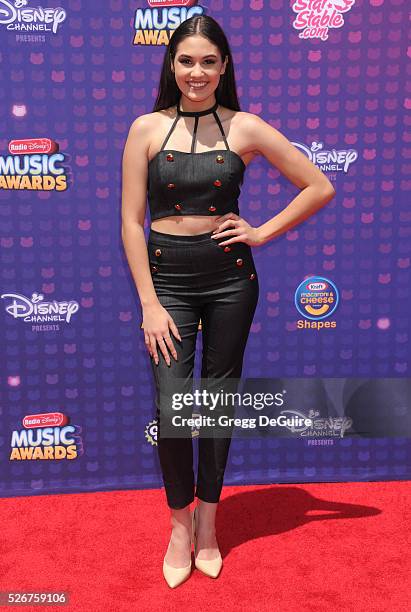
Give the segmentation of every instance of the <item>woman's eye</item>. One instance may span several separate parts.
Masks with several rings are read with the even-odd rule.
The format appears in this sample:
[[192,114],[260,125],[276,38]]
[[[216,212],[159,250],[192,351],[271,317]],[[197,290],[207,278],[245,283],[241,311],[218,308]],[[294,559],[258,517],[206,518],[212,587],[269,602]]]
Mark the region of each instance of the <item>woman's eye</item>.
[[[213,60],[205,60],[205,63],[209,64],[213,64],[216,62]],[[185,59],[181,60],[181,63],[191,62],[192,61],[188,59]]]

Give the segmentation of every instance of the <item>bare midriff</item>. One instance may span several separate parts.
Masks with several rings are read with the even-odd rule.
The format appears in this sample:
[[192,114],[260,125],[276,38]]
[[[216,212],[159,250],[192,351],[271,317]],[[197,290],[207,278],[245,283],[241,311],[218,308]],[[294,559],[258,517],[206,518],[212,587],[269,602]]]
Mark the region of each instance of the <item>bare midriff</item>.
[[195,235],[210,232],[218,227],[218,221],[221,215],[185,215],[183,216],[173,215],[163,218],[154,220],[150,223],[152,229],[159,232],[177,235]]

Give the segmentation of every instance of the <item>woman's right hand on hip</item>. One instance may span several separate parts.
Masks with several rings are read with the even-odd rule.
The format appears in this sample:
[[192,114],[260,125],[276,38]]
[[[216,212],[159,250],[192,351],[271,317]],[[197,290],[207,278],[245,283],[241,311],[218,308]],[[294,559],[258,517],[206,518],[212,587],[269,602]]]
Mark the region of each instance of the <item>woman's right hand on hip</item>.
[[147,306],[143,309],[143,319],[142,326],[144,330],[145,343],[151,357],[153,357],[157,366],[159,362],[157,347],[157,342],[168,366],[171,364],[168,348],[177,362],[177,353],[173,343],[169,332],[171,331],[177,339],[181,341],[180,335],[172,317],[159,302],[158,304]]

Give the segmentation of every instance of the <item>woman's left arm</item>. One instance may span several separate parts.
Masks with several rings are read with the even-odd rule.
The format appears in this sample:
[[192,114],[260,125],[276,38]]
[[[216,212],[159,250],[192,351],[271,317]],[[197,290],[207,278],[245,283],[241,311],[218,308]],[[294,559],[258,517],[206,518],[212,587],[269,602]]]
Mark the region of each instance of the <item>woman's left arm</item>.
[[281,133],[256,115],[249,113],[244,113],[242,127],[244,136],[247,141],[247,150],[259,153],[263,156],[295,185],[301,189],[300,193],[281,211],[274,217],[259,227],[251,227],[246,220],[233,213],[228,213],[215,220],[219,225],[213,233],[213,238],[227,238],[224,242],[219,243],[222,247],[241,240],[252,246],[259,246],[280,235],[308,218],[330,201],[336,193],[331,183],[323,173]]
[[328,178],[300,151],[282,134],[258,116],[250,114],[247,118],[247,130],[252,148],[260,153],[273,165],[294,184],[301,189],[300,193],[277,215],[256,229],[262,244],[280,235],[308,218],[330,201],[334,196],[336,192]]

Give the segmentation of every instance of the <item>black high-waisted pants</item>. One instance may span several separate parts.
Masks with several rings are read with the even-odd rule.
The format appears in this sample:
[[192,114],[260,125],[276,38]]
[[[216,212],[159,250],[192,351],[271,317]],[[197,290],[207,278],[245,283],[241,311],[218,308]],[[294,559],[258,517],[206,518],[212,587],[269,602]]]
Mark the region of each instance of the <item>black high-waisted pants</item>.
[[179,438],[161,437],[161,423],[159,405],[159,393],[165,391],[175,377],[189,381],[193,379],[195,350],[198,327],[201,318],[202,348],[201,379],[241,378],[244,353],[259,294],[258,278],[250,246],[242,242],[219,246],[227,238],[211,239],[212,232],[195,235],[172,235],[149,229],[148,250],[151,274],[156,293],[160,302],[174,320],[181,337],[181,343],[170,330],[170,335],[177,352],[178,361],[170,354],[171,365],[168,366],[158,345],[159,365],[151,358],[156,391],[158,430],[157,440],[159,457],[168,505],[176,509],[185,507],[193,501],[195,496],[207,502],[219,502],[231,437],[198,437],[198,469],[196,490],[194,484],[192,437]]

